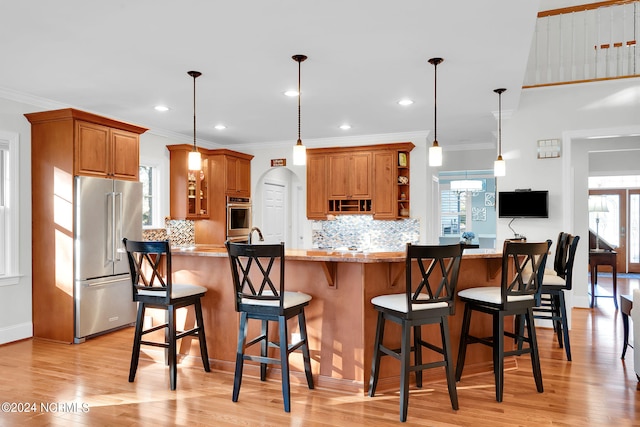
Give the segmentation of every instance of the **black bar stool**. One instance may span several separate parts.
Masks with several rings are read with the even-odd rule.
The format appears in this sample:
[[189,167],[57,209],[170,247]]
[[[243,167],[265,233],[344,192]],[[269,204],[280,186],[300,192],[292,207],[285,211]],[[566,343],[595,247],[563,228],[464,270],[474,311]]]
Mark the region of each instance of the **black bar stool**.
[[[456,380],[460,382],[465,362],[466,348],[468,344],[480,343],[493,348],[493,359],[497,401],[501,402],[503,398],[504,368],[504,357],[513,355],[530,354],[537,391],[544,392],[533,316],[533,308],[536,304],[536,297],[544,271],[550,241],[539,243],[525,243],[505,241],[503,249],[501,287],[480,287],[465,289],[458,292],[458,296],[465,304],[465,308],[456,371]],[[493,335],[489,337],[475,337],[470,334],[471,315],[475,311],[488,314],[493,317]],[[522,332],[522,328],[516,327],[514,333],[504,330],[504,320],[506,316],[524,317],[527,331],[526,337]],[[504,349],[504,336],[514,338],[518,344],[517,349],[510,351]],[[528,347],[522,349],[521,341],[527,343]]]
[[[443,246],[420,246],[407,244],[406,262],[406,284],[404,293],[378,296],[370,300],[378,312],[378,317],[369,388],[369,396],[374,397],[377,384],[381,356],[391,356],[399,360],[401,365],[400,388],[400,420],[405,423],[407,416],[409,392],[409,380],[410,372],[416,372],[416,386],[422,388],[422,370],[444,366],[446,374],[451,405],[454,410],[458,410],[458,400],[453,368],[448,323],[448,317],[455,312],[454,299],[463,249],[463,244]],[[383,344],[385,325],[386,320],[402,325],[401,349],[391,349]],[[424,341],[421,334],[421,326],[435,323],[440,326],[441,346]],[[442,360],[430,363],[422,363],[422,348],[434,351],[442,355]],[[412,270],[416,264],[421,274],[412,275]],[[410,354],[414,350],[414,365],[410,361]],[[413,330],[413,346],[410,340]]]
[[[259,361],[261,381],[265,381],[267,364],[281,365],[282,389],[285,411],[290,412],[289,354],[300,348],[302,352],[305,373],[309,389],[313,389],[314,385],[312,376],[304,310],[312,297],[304,293],[285,291],[285,271],[284,244],[260,244],[256,245],[226,242],[224,243],[228,251],[235,290],[235,307],[240,316],[232,401],[237,402],[240,390],[244,360]],[[287,326],[287,320],[297,316],[300,335],[300,339],[297,343],[289,344]],[[261,321],[261,334],[247,342],[248,319],[256,319]],[[278,322],[278,330],[279,342],[269,341],[268,321]],[[246,355],[246,348],[260,343],[260,356]],[[275,347],[279,349],[279,358],[268,357],[268,347]]]
[[[169,241],[132,241],[124,238],[123,241],[128,257],[133,288],[133,300],[138,302],[138,307],[129,377],[129,383],[134,381],[138,364],[141,345],[146,345],[160,347],[168,349],[168,363],[170,371],[170,382],[171,390],[176,390],[177,374],[177,340],[187,336],[195,336],[199,341],[202,360],[205,372],[210,372],[201,304],[201,299],[208,289],[198,285],[172,283],[171,255]],[[197,325],[192,329],[185,331],[176,331],[175,317],[177,308],[194,306]],[[143,326],[146,308],[154,308],[167,310],[167,323],[143,330]],[[145,341],[141,339],[144,335],[161,329],[165,329],[165,342]]]

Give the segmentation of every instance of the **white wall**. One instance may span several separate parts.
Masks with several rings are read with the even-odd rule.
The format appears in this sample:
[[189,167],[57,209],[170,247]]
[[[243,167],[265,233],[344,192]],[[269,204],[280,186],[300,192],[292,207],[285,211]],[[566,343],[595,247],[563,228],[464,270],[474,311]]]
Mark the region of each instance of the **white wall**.
[[631,175],[640,175],[640,162],[638,157],[640,154],[640,135],[632,137],[608,139],[607,142],[617,146],[627,143],[627,139],[635,149],[622,151],[618,149],[615,151],[591,151],[589,154],[589,176]]
[[[554,241],[561,230],[581,236],[584,243],[579,244],[574,269],[574,305],[588,307],[587,288],[588,241],[587,202],[588,151],[606,147],[608,143],[604,140],[589,140],[591,145],[580,144],[586,137],[619,134],[640,134],[640,78],[610,81],[578,84],[524,90],[517,110],[509,120],[503,122],[503,156],[507,162],[507,176],[498,179],[498,191],[512,190],[518,188],[529,188],[550,191],[550,219],[515,220],[514,227],[520,233],[526,235],[529,241],[538,241],[550,238]],[[562,142],[562,153],[559,159],[537,159],[537,139],[561,138]],[[498,219],[498,244],[513,234],[507,227],[508,221]]]

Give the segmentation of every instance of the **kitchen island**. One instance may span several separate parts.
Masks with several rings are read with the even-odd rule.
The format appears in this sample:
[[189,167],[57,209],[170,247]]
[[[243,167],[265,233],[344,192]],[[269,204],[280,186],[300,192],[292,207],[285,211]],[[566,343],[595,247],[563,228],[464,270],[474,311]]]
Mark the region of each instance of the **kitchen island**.
[[[287,290],[304,292],[314,297],[305,311],[314,378],[317,386],[364,393],[368,386],[376,324],[376,313],[370,301],[375,296],[390,293],[401,293],[404,289],[404,252],[371,252],[288,249],[285,255],[285,285]],[[238,316],[234,308],[234,292],[228,258],[224,246],[198,245],[194,248],[172,250],[172,259],[175,282],[189,282],[207,287],[208,291],[203,300],[203,311],[209,355],[213,369],[233,372],[237,342]],[[464,250],[457,290],[478,286],[500,285],[501,254],[492,249]],[[465,374],[492,371],[491,349],[484,346],[471,346],[467,352]],[[397,386],[399,379],[399,363],[391,358],[383,358],[378,387]],[[457,354],[464,305],[456,301],[456,314],[450,318],[450,329],[454,359]],[[491,317],[475,316],[472,328],[474,335],[489,336],[492,330]],[[182,363],[198,363],[198,344],[186,338],[180,346],[180,354],[196,356],[185,358]],[[304,382],[301,354],[293,353],[290,358],[293,382]],[[385,342],[399,341],[400,328],[388,322]],[[426,326],[422,335],[440,342],[438,326]],[[257,365],[245,364],[245,374],[259,376]],[[427,374],[427,380],[444,379],[444,370]],[[258,331],[259,321],[250,327],[249,337]],[[183,321],[193,323],[193,313],[189,313]],[[516,366],[513,358],[506,361],[506,367]],[[279,378],[279,372],[269,372],[270,377]],[[438,359],[428,352],[422,357]],[[291,329],[289,334],[295,334],[297,330]]]

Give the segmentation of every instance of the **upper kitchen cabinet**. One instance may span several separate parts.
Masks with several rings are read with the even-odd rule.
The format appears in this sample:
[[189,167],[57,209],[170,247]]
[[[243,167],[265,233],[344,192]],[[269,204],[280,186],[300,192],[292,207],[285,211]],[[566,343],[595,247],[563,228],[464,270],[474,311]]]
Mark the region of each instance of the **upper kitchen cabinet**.
[[137,181],[139,168],[139,139],[138,134],[93,123],[77,120],[76,127],[77,142],[75,146],[75,153],[76,175],[94,176]]
[[139,135],[148,129],[73,109],[63,109],[24,115],[32,124],[34,130],[39,136],[38,144],[57,144],[72,150],[73,166],[73,175],[81,175],[137,181],[139,168]]
[[229,196],[246,197],[250,197],[251,193],[250,185],[251,185],[250,163],[253,156],[243,155],[239,156],[239,153],[233,155],[229,154],[224,156],[225,161],[226,181],[226,194]]
[[209,184],[210,179],[208,166],[209,162],[206,152],[209,150],[200,149],[202,157],[202,169],[198,171],[188,170],[188,155],[193,149],[192,145],[183,144],[179,145],[166,146],[170,152],[170,216],[174,219],[196,219],[209,217]]
[[372,172],[371,155],[370,151],[351,154],[339,153],[328,155],[329,198],[334,199],[371,199],[371,178]]
[[307,218],[312,219],[326,219],[327,214],[372,214],[375,219],[395,219],[409,216],[409,166],[408,161],[410,152],[415,146],[411,143],[402,143],[349,147],[338,147],[307,150]]
[[326,181],[327,172],[326,170],[327,156],[323,154],[313,154],[308,152],[312,150],[307,150],[307,214],[308,219],[313,219],[322,220],[326,219],[328,206],[327,200]]

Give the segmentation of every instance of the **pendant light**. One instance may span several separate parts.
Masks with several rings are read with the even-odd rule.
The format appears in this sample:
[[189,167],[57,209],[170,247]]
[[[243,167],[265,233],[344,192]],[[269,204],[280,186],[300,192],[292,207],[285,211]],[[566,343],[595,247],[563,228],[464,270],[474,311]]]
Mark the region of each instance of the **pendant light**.
[[502,157],[501,148],[501,99],[502,93],[507,90],[504,88],[500,88],[493,91],[499,95],[499,109],[498,132],[498,156],[494,164],[494,176],[505,176],[506,172],[506,163]]
[[300,85],[301,77],[300,79],[301,71],[301,62],[307,59],[307,56],[298,54],[291,57],[294,61],[298,62],[298,137],[297,142],[293,149],[293,165],[306,165],[306,148],[302,143],[300,135],[301,131],[300,132],[301,127],[300,123],[301,119],[301,101],[300,103],[301,95]]
[[198,150],[196,144],[196,78],[200,76],[203,73],[196,71],[189,71],[188,73],[193,79],[193,151],[190,152],[188,156],[188,170],[201,170],[202,164],[201,154]]
[[444,61],[442,58],[432,58],[427,61],[433,65],[434,65],[434,138],[432,146],[429,149],[429,166],[435,167],[442,165],[442,149],[439,145],[437,139],[437,71],[437,65]]

